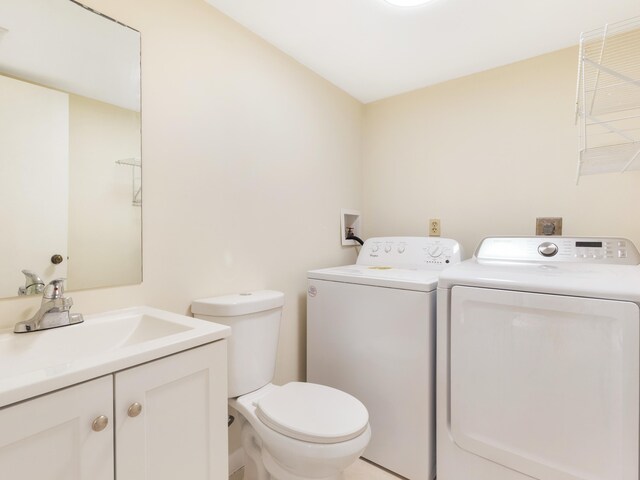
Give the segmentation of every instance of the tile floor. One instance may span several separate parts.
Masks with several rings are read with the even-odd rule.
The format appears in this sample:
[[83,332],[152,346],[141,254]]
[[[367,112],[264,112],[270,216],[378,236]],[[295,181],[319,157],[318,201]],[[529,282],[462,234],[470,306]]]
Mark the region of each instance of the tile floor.
[[[344,480],[400,480],[403,478],[392,474],[366,461],[360,459],[344,472]],[[243,468],[229,477],[229,480],[243,480]]]
[[344,480],[400,480],[404,477],[399,477],[368,462],[360,459],[344,472]]

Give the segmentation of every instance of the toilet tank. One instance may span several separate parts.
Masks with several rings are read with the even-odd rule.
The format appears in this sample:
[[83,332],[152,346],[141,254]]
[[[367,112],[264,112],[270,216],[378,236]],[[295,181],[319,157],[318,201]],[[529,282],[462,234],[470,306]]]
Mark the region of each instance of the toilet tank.
[[228,339],[228,398],[234,398],[256,390],[271,382],[274,376],[278,343],[280,319],[284,302],[284,293],[276,291],[264,290],[202,299],[194,301],[191,308],[194,317],[230,326],[233,334]]

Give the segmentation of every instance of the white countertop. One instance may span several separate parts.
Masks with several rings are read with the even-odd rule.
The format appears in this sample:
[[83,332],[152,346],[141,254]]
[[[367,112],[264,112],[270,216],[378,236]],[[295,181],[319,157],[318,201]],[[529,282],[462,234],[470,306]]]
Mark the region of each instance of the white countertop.
[[231,329],[226,326],[148,307],[142,306],[85,316],[85,321],[80,324],[35,332],[15,334],[12,329],[0,330],[0,407],[128,368],[182,351],[226,338],[231,335]]

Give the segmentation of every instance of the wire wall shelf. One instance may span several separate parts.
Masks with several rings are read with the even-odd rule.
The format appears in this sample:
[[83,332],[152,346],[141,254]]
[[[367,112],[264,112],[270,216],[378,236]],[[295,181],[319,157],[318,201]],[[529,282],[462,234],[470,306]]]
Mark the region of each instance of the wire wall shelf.
[[132,205],[140,207],[142,204],[141,167],[142,167],[140,158],[125,158],[127,159],[116,160],[115,163],[119,165],[129,166],[133,167],[132,170]]
[[577,176],[577,182],[582,175],[640,170],[640,17],[635,17],[624,21],[605,25],[604,27],[582,34],[580,39],[579,62],[576,102],[576,121],[580,127],[580,154]]

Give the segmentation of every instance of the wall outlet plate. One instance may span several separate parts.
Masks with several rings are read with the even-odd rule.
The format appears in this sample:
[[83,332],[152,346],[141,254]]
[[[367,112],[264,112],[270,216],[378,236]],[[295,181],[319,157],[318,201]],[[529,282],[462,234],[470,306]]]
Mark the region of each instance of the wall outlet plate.
[[537,217],[536,220],[536,236],[562,236],[562,231],[563,221],[562,217]]
[[439,237],[441,234],[440,223],[440,219],[430,219],[429,222],[428,235],[430,236],[434,236]]

